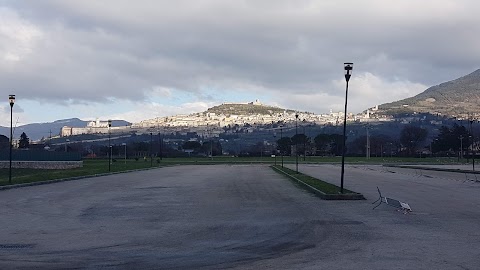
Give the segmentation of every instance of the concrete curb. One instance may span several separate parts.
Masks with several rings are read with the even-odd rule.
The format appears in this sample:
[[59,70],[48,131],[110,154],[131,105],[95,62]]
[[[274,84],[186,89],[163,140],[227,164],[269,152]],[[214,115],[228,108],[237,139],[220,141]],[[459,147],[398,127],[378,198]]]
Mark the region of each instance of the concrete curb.
[[362,194],[358,193],[333,194],[327,194],[308,184],[278,168],[271,166],[271,168],[278,172],[279,172],[293,180],[302,185],[310,191],[314,193],[322,199],[325,200],[365,200],[365,198]]
[[165,166],[151,168],[147,168],[139,169],[114,172],[97,174],[80,176],[65,178],[59,179],[55,179],[42,181],[26,183],[10,185],[0,186],[0,191],[25,187],[33,186],[50,184],[69,181],[78,180],[87,178],[91,178],[111,175],[118,174],[133,172],[150,170],[164,168],[162,167],[174,166],[172,165],[169,165]]
[[457,169],[448,169],[440,168],[426,167],[420,166],[402,165],[383,165],[381,166],[387,167],[398,168],[417,169],[422,170],[439,171],[450,172],[459,173],[463,173],[480,174],[480,171],[467,170]]

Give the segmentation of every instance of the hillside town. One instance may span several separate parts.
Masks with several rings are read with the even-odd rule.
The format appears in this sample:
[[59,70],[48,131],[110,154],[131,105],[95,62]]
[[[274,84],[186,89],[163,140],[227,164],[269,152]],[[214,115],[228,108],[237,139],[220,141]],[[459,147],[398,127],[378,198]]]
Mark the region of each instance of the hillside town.
[[[204,137],[217,137],[221,133],[229,133],[236,132],[237,129],[247,127],[245,132],[253,132],[256,128],[261,128],[267,125],[280,123],[286,126],[294,126],[296,121],[302,123],[321,125],[329,124],[336,125],[343,123],[344,113],[331,111],[327,114],[318,114],[289,110],[285,110],[278,108],[281,112],[276,114],[271,111],[267,114],[253,114],[217,113],[208,111],[186,115],[180,115],[152,118],[128,126],[112,127],[108,128],[108,121],[97,119],[88,123],[86,127],[74,127],[64,126],[59,134],[63,137],[86,134],[129,133],[134,132],[138,134],[148,133],[154,131],[165,130],[183,133],[194,132]],[[368,108],[365,113],[357,114],[349,113],[347,116],[347,122],[379,122],[392,121],[391,117],[375,115],[378,107]],[[220,106],[227,106],[231,104],[240,104],[252,107],[259,106],[259,107],[266,106],[257,100],[255,102],[243,103],[224,103]]]

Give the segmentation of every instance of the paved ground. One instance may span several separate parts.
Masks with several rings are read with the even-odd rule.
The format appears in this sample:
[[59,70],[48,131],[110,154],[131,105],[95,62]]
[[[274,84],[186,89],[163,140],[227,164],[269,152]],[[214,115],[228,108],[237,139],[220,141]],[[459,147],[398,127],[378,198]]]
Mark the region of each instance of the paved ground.
[[[0,268],[58,268],[183,269],[433,269],[477,269],[480,264],[480,184],[438,172],[419,173],[414,170],[391,168],[387,171],[379,166],[355,167],[347,166],[345,182],[347,188],[364,193],[368,201],[324,201],[301,189],[263,165],[181,166],[2,191],[0,197]],[[387,196],[407,201],[415,212],[405,215],[385,205],[373,210],[371,202],[377,198],[376,189],[377,184]],[[339,166],[328,165],[316,166],[304,165],[301,170],[334,183],[339,179]]]

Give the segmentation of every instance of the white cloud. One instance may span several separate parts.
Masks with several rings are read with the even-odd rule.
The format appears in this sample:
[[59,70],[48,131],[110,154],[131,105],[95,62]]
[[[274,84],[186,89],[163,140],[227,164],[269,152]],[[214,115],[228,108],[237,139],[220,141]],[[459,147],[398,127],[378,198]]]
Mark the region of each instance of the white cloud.
[[[141,107],[141,110],[133,110],[121,113],[108,115],[104,115],[99,118],[104,119],[109,119],[124,120],[128,121],[132,123],[137,123],[143,120],[159,117],[169,116],[181,114],[189,114],[198,112],[202,112],[215,104],[211,104],[203,102],[194,102],[192,103],[185,103],[178,106],[171,106],[155,103],[137,103],[136,106]],[[92,117],[88,117],[88,119],[93,119]]]
[[[353,111],[363,110],[369,107],[410,97],[418,94],[427,89],[427,86],[419,83],[414,83],[407,80],[403,80],[395,79],[391,81],[386,80],[367,72],[358,76],[352,77],[349,87],[349,99],[353,101],[351,107]],[[339,89],[342,85],[345,87],[345,81],[336,81],[335,83]]]
[[[362,74],[352,77],[349,83],[348,104],[348,112],[358,113],[368,108],[385,103],[410,97],[420,93],[428,87],[422,84],[399,80],[387,81],[371,73],[366,72]],[[283,107],[318,113],[327,113],[330,109],[334,111],[344,111],[346,83],[344,79],[339,79],[326,86],[329,90],[320,90],[315,93],[279,95],[275,102]]]

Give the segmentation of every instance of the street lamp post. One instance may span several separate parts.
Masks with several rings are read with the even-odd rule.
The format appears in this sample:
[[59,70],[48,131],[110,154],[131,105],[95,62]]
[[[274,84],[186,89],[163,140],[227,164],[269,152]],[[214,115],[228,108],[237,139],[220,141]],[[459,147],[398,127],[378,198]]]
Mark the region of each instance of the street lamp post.
[[160,131],[160,127],[158,122],[159,120],[158,116],[157,118],[157,126],[158,136],[159,152],[158,150],[159,161],[163,160],[162,159],[162,149]]
[[210,141],[210,155],[212,161],[213,159],[213,136]]
[[71,141],[68,139],[66,139],[65,144],[65,152],[68,152],[68,143]]
[[9,95],[9,102],[11,110],[10,111],[11,116],[10,127],[10,138],[9,157],[9,184],[13,183],[12,182],[12,156],[13,138],[13,108],[15,101],[15,95]]
[[110,163],[112,166],[113,162],[113,145],[110,145]]
[[434,144],[438,141],[438,137],[437,139],[433,139],[430,143],[430,148],[431,156],[433,159],[433,151],[432,144]]
[[460,141],[460,153],[459,157],[462,161],[463,159],[463,141],[464,137],[462,135],[459,137]]
[[393,143],[389,143],[390,147],[390,156],[392,159],[393,155]]
[[371,154],[370,153],[371,149],[370,145],[369,128],[367,124],[366,129],[366,134],[367,138],[366,136],[367,141],[366,148],[366,158],[367,160],[370,159]]
[[353,63],[344,63],[344,67],[346,83],[345,105],[344,113],[343,134],[343,141],[342,156],[341,177],[341,185],[340,192],[343,193],[344,179],[344,165],[345,161],[346,145],[346,130],[347,110],[347,106],[348,90],[349,82],[351,75],[351,74],[353,67]]
[[150,163],[151,163],[150,165],[152,168],[153,164],[153,134],[154,133],[150,132]]
[[[281,157],[281,165],[283,169],[284,166],[284,162],[283,153],[282,149],[280,149]],[[282,141],[283,137],[283,126],[282,125],[280,126],[281,140],[279,141]]]
[[162,159],[162,143],[161,134],[159,130],[158,134],[159,150],[159,158],[161,162]]
[[109,173],[111,170],[111,160],[112,152],[111,139],[110,130],[112,122],[109,118],[108,123],[108,165]]
[[127,144],[126,143],[122,143],[122,144],[124,147],[124,164],[126,165],[127,150]]
[[307,138],[305,130],[305,121],[307,120],[303,119],[303,130],[304,138],[303,136],[304,148],[304,155],[303,160],[305,163],[306,159],[306,142]]
[[296,118],[295,121],[296,133],[295,148],[296,164],[296,172],[298,175],[298,117],[299,117],[298,113],[296,113],[295,118]]
[[470,135],[472,139],[471,142],[471,146],[472,162],[472,170],[475,171],[475,163],[474,146],[474,139],[472,125],[473,127],[473,122],[474,122],[472,118],[470,121]]
[[274,140],[273,138],[274,142],[273,141],[274,145],[274,150],[275,148],[274,155],[274,164],[276,167],[277,163],[276,161],[277,159],[277,151],[278,153],[277,149],[278,145],[276,142],[276,133],[274,132],[273,136]]

